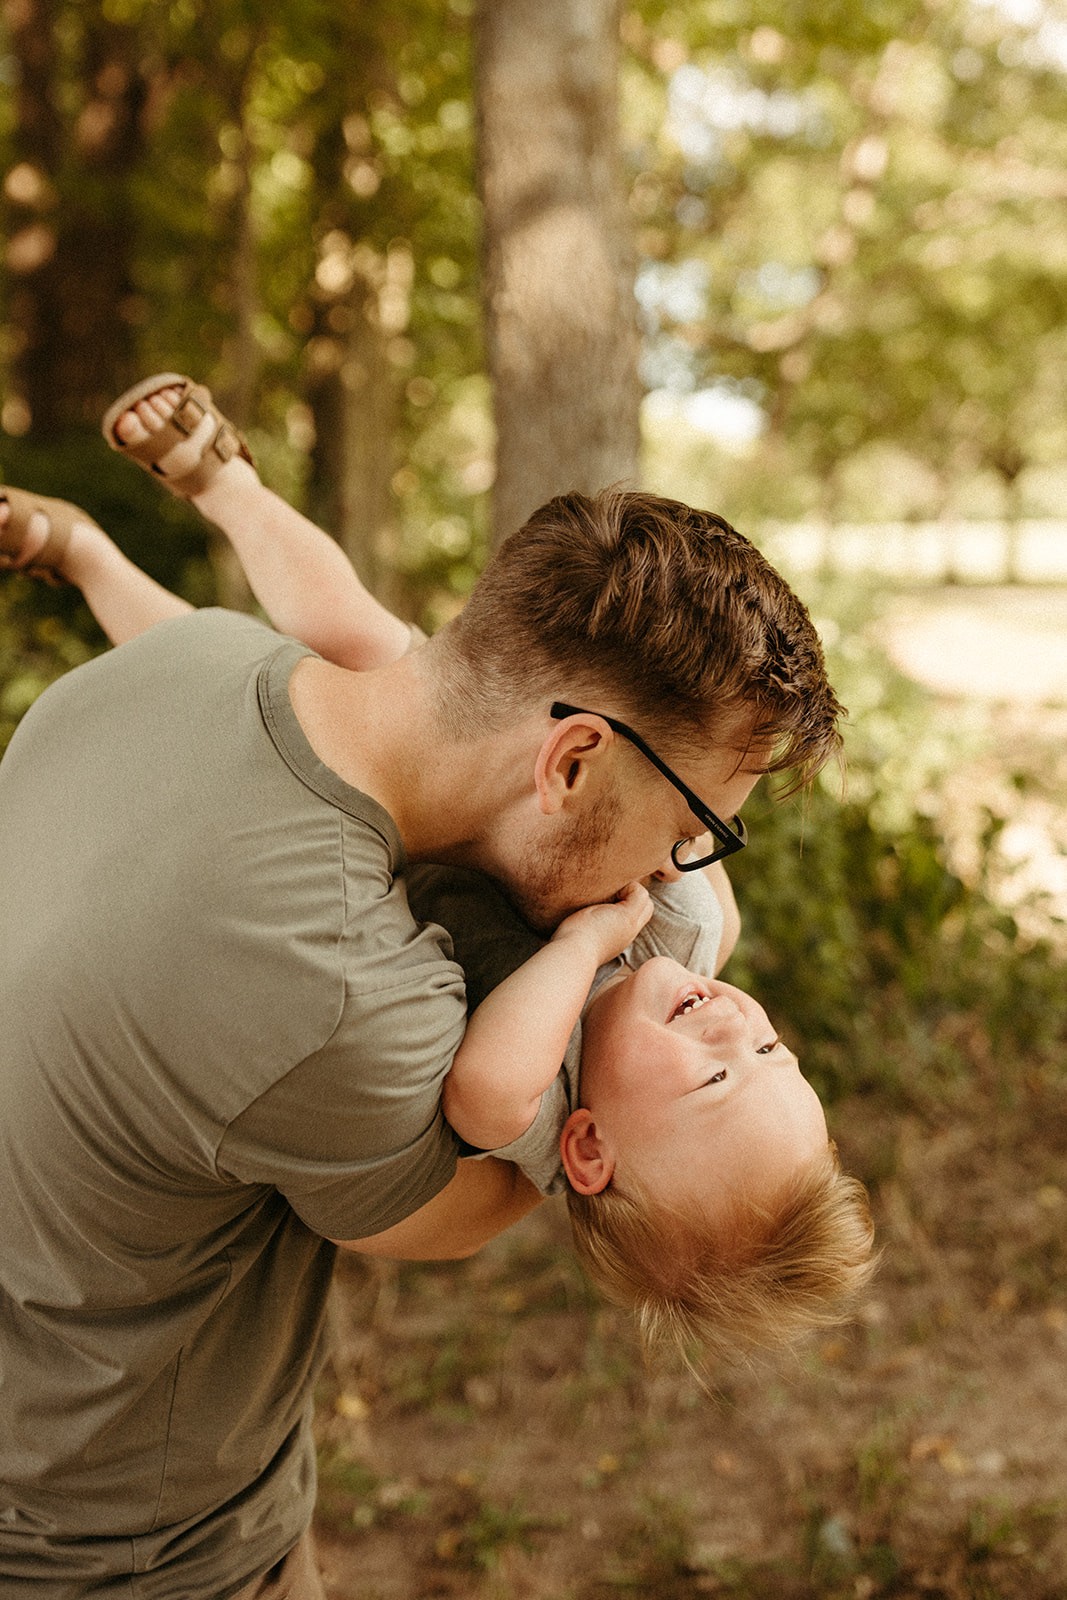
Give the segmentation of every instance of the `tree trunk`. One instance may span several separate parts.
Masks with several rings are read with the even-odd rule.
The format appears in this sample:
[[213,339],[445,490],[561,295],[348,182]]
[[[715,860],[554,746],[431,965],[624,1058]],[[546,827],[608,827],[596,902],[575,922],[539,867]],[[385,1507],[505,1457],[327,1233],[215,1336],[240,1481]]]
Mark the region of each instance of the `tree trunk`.
[[319,258],[309,297],[306,397],[315,427],[308,498],[308,515],[333,534],[370,590],[398,615],[411,616],[413,604],[402,574],[397,571],[398,515],[393,485],[401,407],[400,369],[390,357],[391,343],[406,332],[410,313],[410,254],[363,238],[366,210],[350,180],[354,163],[375,151],[371,128],[373,104],[396,100],[395,69],[384,42],[390,31],[388,8],[336,7],[329,23],[338,60],[351,66],[332,77],[324,91],[323,126],[313,157],[318,200],[312,228]]
[[386,332],[381,323],[379,293],[374,285],[357,276],[353,297],[353,317],[347,340],[346,358],[339,375],[342,398],[341,415],[344,455],[340,484],[340,513],[337,529],[339,541],[373,593],[390,609],[405,614],[403,588],[396,566],[397,520],[392,486],[396,440],[400,418],[396,371],[388,359]]
[[409,614],[409,598],[395,566],[396,516],[392,487],[395,442],[399,421],[399,396],[395,369],[388,359],[389,330],[382,326],[381,297],[387,265],[367,245],[351,249],[351,276],[337,295],[323,296],[318,311],[319,331],[311,344],[307,393],[315,428],[309,508],[311,516],[335,536],[369,589],[399,615]]
[[476,91],[479,125],[479,182],[484,211],[484,270],[487,346],[498,441],[493,513],[494,542],[518,526],[537,506],[558,493],[574,489],[590,492],[636,475],[639,453],[639,393],[633,251],[625,204],[617,126],[619,44],[617,0],[480,0],[476,15]]
[[1005,533],[1003,570],[1005,582],[1015,585],[1021,582],[1022,510],[1021,475],[1027,463],[1026,455],[1012,437],[1006,435],[991,453],[992,464],[1003,484]]
[[19,431],[45,437],[93,422],[127,379],[132,344],[130,246],[132,237],[126,179],[137,163],[142,145],[141,115],[146,87],[139,67],[135,30],[87,10],[83,39],[80,109],[71,123],[60,113],[63,92],[55,43],[55,13],[50,0],[5,0],[5,16],[19,75],[13,141],[15,161],[5,183],[10,235],[7,261],[11,284],[10,319],[21,332],[11,363]]
[[[247,428],[254,412],[263,363],[255,326],[261,307],[258,273],[258,252],[252,205],[254,155],[248,129],[247,103],[255,49],[249,51],[238,75],[224,84],[230,112],[241,143],[237,154],[238,184],[232,202],[231,248],[229,262],[233,329],[226,343],[224,366],[227,378],[222,399],[226,414],[239,430]],[[215,580],[218,603],[231,610],[251,611],[254,595],[232,545],[219,534],[209,540],[209,558]]]

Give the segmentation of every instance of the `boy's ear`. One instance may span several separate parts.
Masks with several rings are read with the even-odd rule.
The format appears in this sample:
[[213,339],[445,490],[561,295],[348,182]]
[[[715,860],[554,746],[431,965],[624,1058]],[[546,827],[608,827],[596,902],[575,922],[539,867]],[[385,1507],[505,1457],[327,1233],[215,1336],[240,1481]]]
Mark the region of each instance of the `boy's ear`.
[[555,814],[580,792],[594,765],[607,749],[613,738],[612,732],[603,719],[595,715],[573,714],[552,726],[542,743],[535,762],[535,784],[541,811],[547,815]]
[[615,1165],[614,1157],[607,1143],[598,1131],[591,1113],[586,1108],[577,1108],[568,1118],[561,1133],[560,1146],[563,1167],[571,1187],[579,1193],[588,1195],[602,1192],[612,1177]]

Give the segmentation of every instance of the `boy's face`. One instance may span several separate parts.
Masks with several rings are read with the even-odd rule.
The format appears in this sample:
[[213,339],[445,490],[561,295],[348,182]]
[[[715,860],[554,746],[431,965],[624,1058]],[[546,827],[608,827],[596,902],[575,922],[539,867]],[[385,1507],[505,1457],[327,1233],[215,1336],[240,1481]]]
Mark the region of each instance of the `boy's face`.
[[[631,1179],[663,1204],[678,1203],[690,1211],[695,1198],[712,1218],[738,1200],[768,1200],[804,1165],[827,1147],[827,1128],[818,1096],[802,1076],[795,1056],[780,1042],[761,1005],[733,985],[692,975],[669,958],[658,957],[605,986],[590,1006],[583,1024],[580,1101],[591,1118],[599,1156],[603,1156],[603,1181],[585,1187],[603,1187],[612,1176],[623,1191]],[[564,1134],[564,1162],[574,1187],[583,1187],[581,1173],[572,1173]]]

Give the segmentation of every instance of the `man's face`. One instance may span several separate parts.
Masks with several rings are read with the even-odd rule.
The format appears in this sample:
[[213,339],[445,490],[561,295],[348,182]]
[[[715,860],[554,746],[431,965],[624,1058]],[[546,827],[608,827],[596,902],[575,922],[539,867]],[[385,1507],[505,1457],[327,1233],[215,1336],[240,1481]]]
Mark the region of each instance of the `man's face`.
[[[657,875],[676,877],[670,850],[679,840],[700,836],[704,825],[694,817],[682,795],[638,754],[616,739],[612,749],[612,766],[600,788],[574,816],[556,818],[556,826],[528,844],[504,884],[509,895],[526,920],[537,929],[552,930],[567,914],[584,906],[613,899],[627,884]],[[739,812],[760,774],[738,766],[738,753],[721,747],[702,756],[678,760],[679,775],[719,815],[728,818]]]

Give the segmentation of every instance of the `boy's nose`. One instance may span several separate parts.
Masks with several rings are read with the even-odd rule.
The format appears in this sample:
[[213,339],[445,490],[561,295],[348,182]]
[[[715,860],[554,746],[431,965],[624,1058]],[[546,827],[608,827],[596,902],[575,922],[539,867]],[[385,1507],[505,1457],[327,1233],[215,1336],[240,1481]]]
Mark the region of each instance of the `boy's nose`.
[[709,1043],[747,1042],[750,1032],[748,1021],[740,1009],[728,995],[716,995],[700,1008],[702,1023],[702,1036]]

